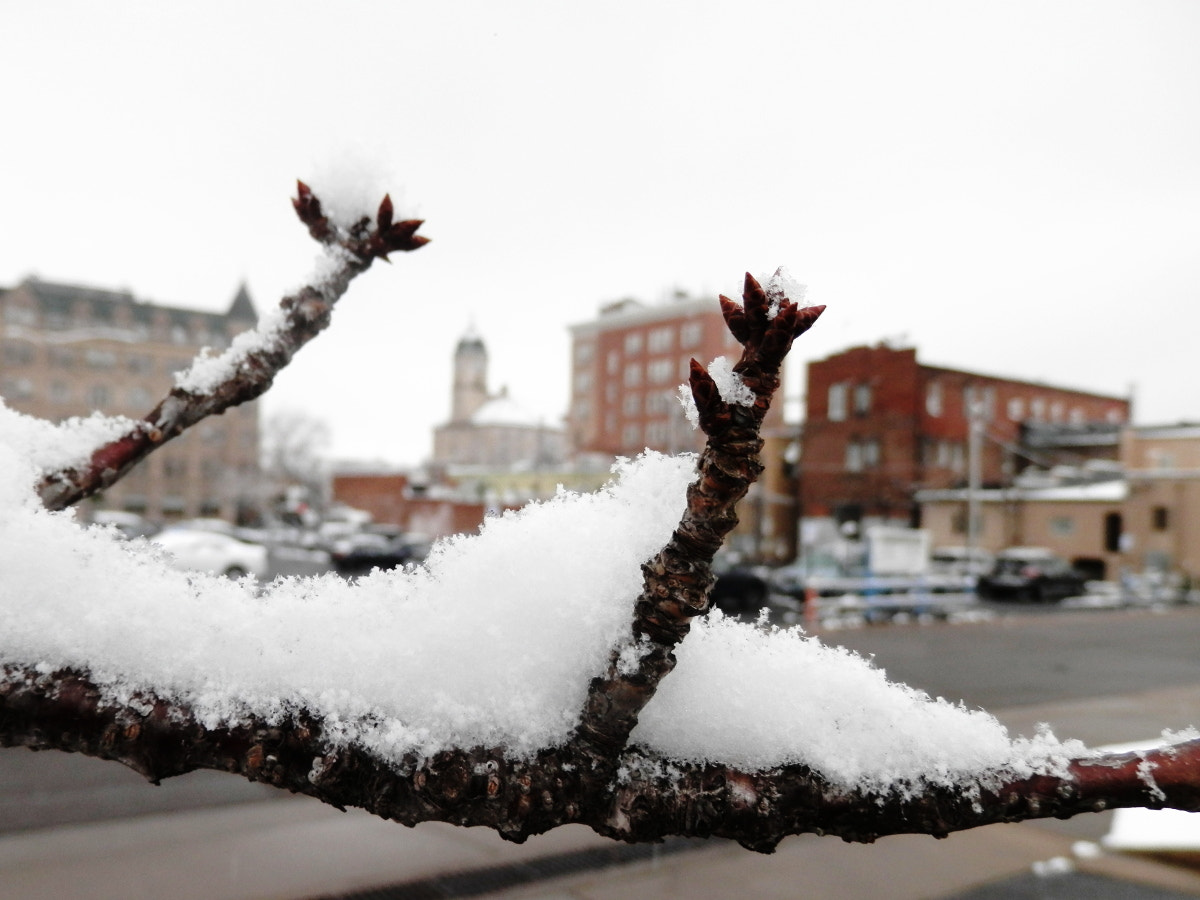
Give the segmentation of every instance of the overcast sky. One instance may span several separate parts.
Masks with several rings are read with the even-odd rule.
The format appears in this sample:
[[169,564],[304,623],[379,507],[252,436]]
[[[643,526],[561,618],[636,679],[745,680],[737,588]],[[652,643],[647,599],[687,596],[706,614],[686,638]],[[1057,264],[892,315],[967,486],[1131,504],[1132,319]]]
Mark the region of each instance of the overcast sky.
[[267,409],[301,408],[331,424],[336,456],[416,463],[430,454],[431,428],[448,417],[451,352],[472,323],[489,345],[492,383],[550,422],[566,411],[570,324],[592,318],[601,302],[630,295],[654,302],[678,287],[696,294],[736,293],[745,270],[764,275],[782,265],[829,311],[794,350],[796,364],[858,344],[904,339],[925,362],[1124,395],[1133,388],[1138,422],[1200,420],[1200,3],[1189,0],[942,2],[605,2],[210,2],[206,4],[5,2],[0,8],[4,145],[0,153],[0,286],[29,276],[132,291],[139,299],[223,310],[244,279],[261,310],[306,278],[314,249],[289,206],[296,177],[315,180],[337,164],[370,171],[408,213],[423,216],[431,245],[361,277],[337,311],[332,330],[300,353],[267,400]]

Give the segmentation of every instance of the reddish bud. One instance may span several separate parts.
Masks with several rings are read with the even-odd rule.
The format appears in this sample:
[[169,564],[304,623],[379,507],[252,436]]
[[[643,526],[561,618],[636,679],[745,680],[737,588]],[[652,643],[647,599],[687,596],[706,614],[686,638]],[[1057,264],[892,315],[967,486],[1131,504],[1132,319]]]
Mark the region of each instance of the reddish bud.
[[387,232],[392,225],[393,217],[393,205],[389,194],[386,193],[379,207],[377,217],[377,228],[380,233]]

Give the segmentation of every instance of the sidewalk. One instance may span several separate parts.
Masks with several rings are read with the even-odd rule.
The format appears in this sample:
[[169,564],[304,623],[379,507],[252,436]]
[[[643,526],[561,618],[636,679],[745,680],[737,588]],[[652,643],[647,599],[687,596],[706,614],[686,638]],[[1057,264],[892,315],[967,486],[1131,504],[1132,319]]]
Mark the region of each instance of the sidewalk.
[[[0,900],[167,898],[174,900],[302,900],[425,881],[447,873],[518,865],[529,860],[614,845],[582,827],[565,827],[516,846],[485,829],[462,829],[431,822],[411,830],[355,810],[345,814],[305,798],[283,796],[266,802],[14,834],[0,839]],[[1090,850],[1107,829],[1110,813],[1070,821],[996,826],[956,834],[942,841],[920,836],[889,837],[869,846],[847,844],[837,839],[802,836],[785,840],[776,854],[765,857],[722,842],[612,869],[596,870],[508,889],[502,896],[535,900],[623,898],[796,898],[950,898],[989,882],[1029,872],[1034,865],[1072,857],[1075,846]],[[1133,695],[997,713],[1012,730],[1029,733],[1038,721],[1054,721],[1058,734],[1101,744],[1143,738],[1200,720],[1200,687],[1166,689]],[[1073,861],[1075,869],[1200,896],[1200,874],[1132,857],[1089,854]]]

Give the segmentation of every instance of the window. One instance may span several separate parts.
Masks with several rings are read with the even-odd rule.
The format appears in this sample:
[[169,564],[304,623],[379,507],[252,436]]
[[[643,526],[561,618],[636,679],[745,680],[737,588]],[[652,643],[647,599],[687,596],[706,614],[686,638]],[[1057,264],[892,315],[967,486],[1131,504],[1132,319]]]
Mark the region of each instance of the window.
[[1058,516],[1050,518],[1049,529],[1051,535],[1058,537],[1069,537],[1075,533],[1075,521],[1073,517],[1069,516]]
[[87,402],[94,408],[101,409],[109,405],[111,401],[111,393],[109,389],[106,385],[94,385],[89,390],[87,396]]
[[642,379],[642,368],[640,364],[636,363],[631,363],[626,366],[624,374],[624,384],[628,387],[640,386]]
[[632,393],[625,396],[623,403],[623,413],[627,416],[637,416],[641,411],[641,395]]
[[631,332],[626,335],[624,343],[624,351],[626,355],[635,355],[641,352],[643,344],[643,337],[641,332]]
[[670,349],[672,343],[673,333],[671,327],[659,327],[654,329],[649,333],[647,345],[650,353],[661,353]]
[[852,472],[857,472],[862,471],[864,462],[862,444],[856,439],[851,439],[846,443],[845,458],[845,470]]
[[648,381],[653,384],[661,384],[671,380],[674,366],[671,359],[659,359],[650,363],[647,370]]
[[1024,418],[1025,412],[1024,402],[1022,398],[1012,398],[1008,401],[1007,408],[1007,414],[1010,421],[1019,422]]
[[700,342],[703,330],[702,322],[686,322],[680,326],[680,345],[683,349],[695,346]]
[[858,384],[854,390],[854,411],[857,416],[864,416],[870,413],[872,392],[870,384]]
[[926,391],[925,403],[927,413],[931,416],[938,417],[942,415],[943,409],[943,404],[942,387],[940,382],[934,381],[928,384]]
[[49,391],[51,400],[56,403],[68,403],[71,399],[71,392],[70,387],[67,383],[60,381],[54,381],[50,383]]
[[85,351],[85,358],[86,362],[90,367],[100,369],[108,369],[114,367],[117,361],[116,356],[112,351],[93,348]]
[[574,389],[577,394],[582,394],[586,393],[591,389],[592,383],[592,374],[590,369],[585,369],[576,373],[574,384]]
[[1036,398],[1031,401],[1030,408],[1031,418],[1035,421],[1044,421],[1046,404],[1044,399],[1040,398]]
[[1168,529],[1169,525],[1169,511],[1167,507],[1163,506],[1157,506],[1152,509],[1152,526],[1155,531],[1164,531]]
[[876,468],[880,465],[881,457],[880,440],[872,438],[864,441],[862,445],[862,459],[864,468]]
[[34,346],[24,341],[5,341],[3,349],[3,357],[5,363],[16,365],[27,365],[34,362],[35,352]]
[[581,364],[586,363],[591,361],[594,355],[594,342],[590,341],[580,341],[575,344],[575,353],[576,361]]
[[635,446],[641,441],[641,434],[640,427],[635,424],[627,424],[624,428],[622,434],[622,442],[626,447]]
[[73,368],[76,364],[76,354],[72,349],[64,347],[51,347],[49,350],[49,360],[51,365],[60,368]]
[[1121,512],[1110,512],[1104,515],[1104,550],[1111,553],[1122,553],[1123,522]]
[[613,375],[619,371],[621,358],[618,351],[612,350],[607,355],[607,370],[608,374]]
[[827,418],[831,421],[842,421],[846,419],[847,411],[847,384],[839,382],[830,385],[828,391],[828,407]]
[[1063,420],[1064,408],[1063,403],[1055,401],[1051,406],[1050,411],[1050,417],[1052,422],[1060,422]]

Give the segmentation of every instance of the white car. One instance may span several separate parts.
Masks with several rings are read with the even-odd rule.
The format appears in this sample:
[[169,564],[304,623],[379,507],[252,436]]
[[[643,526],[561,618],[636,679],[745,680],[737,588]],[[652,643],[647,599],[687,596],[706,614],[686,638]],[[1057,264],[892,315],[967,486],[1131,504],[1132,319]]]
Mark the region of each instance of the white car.
[[250,575],[264,579],[268,574],[268,551],[264,546],[243,541],[231,536],[217,532],[186,528],[169,528],[154,536],[151,541],[166,550],[174,566],[180,569],[213,573],[235,578]]

